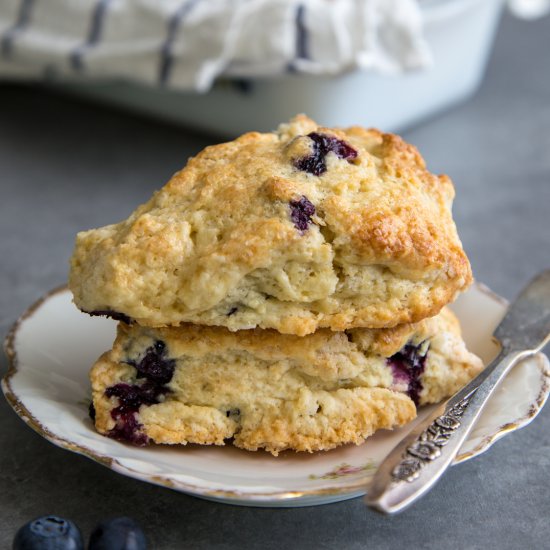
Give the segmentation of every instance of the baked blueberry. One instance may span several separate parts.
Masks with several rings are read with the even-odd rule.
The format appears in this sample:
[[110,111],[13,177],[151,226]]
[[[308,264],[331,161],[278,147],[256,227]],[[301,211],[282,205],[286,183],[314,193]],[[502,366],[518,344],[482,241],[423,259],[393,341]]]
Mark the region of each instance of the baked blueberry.
[[311,223],[311,218],[315,213],[315,206],[309,201],[307,197],[303,196],[299,200],[290,202],[291,213],[290,215],[295,227],[301,231],[304,231],[308,229],[308,224]]
[[109,437],[122,441],[128,442],[138,446],[143,446],[149,444],[149,439],[141,430],[142,426],[136,417],[141,405],[151,405],[159,403],[159,397],[164,395],[170,391],[165,385],[172,379],[175,366],[175,360],[166,358],[166,344],[158,339],[153,345],[147,348],[142,358],[138,360],[127,360],[127,363],[134,367],[138,372],[137,377],[146,379],[140,384],[119,383],[106,389],[104,394],[108,397],[116,397],[118,401],[118,406],[111,410],[111,416],[116,423],[115,427],[108,432]]
[[418,407],[420,399],[420,394],[423,388],[420,377],[424,371],[425,363],[428,350],[421,344],[417,345],[407,344],[397,353],[387,359],[387,363],[392,369],[394,380],[398,383],[408,383],[407,394]]
[[159,403],[159,396],[165,394],[169,391],[168,388],[147,381],[140,385],[132,385],[124,383],[120,383],[110,387],[105,391],[106,397],[117,397],[120,403],[119,408],[123,412],[138,411],[141,404],[149,405]]
[[76,525],[69,520],[52,515],[48,515],[34,519],[21,527],[17,532],[13,542],[12,550],[83,550],[84,548],[82,537],[80,531]]
[[159,403],[159,397],[169,392],[168,388],[150,381],[146,381],[140,385],[133,385],[125,383],[120,383],[110,387],[105,390],[106,397],[118,397],[119,405],[111,411],[111,416],[116,422],[115,427],[109,431],[108,435],[115,439],[132,443],[135,445],[142,446],[146,445],[149,441],[148,437],[140,431],[142,426],[137,419],[136,415],[141,405],[150,405]]
[[172,378],[175,366],[175,360],[166,358],[166,344],[158,339],[153,345],[146,349],[145,353],[142,358],[138,361],[129,360],[128,363],[136,368],[138,372],[138,377],[143,377],[158,384],[167,384]]
[[147,546],[145,536],[139,524],[133,519],[126,517],[121,517],[103,521],[95,528],[90,537],[88,550],[146,550]]
[[111,411],[112,418],[116,421],[116,425],[106,434],[112,438],[121,441],[131,443],[137,446],[144,446],[149,443],[149,439],[141,430],[143,426],[137,419],[135,412],[123,412],[117,407]]
[[357,151],[344,141],[328,135],[316,132],[312,132],[307,135],[313,142],[312,147],[312,153],[308,156],[296,160],[294,164],[296,168],[314,175],[319,176],[327,171],[326,161],[325,156],[332,151],[338,158],[350,161],[356,159],[358,154]]

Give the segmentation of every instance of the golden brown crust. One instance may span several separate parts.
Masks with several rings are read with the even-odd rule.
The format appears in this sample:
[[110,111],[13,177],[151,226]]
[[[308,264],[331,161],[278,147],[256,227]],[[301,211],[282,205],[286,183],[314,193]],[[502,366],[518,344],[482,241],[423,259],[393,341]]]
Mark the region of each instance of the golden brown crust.
[[422,342],[440,333],[446,333],[459,339],[461,334],[458,320],[449,308],[444,308],[438,316],[425,319],[417,323],[410,323],[386,329],[350,329],[344,332],[334,332],[328,329],[321,329],[304,337],[280,333],[270,329],[255,329],[233,332],[223,327],[215,327],[187,324],[176,327],[165,327],[153,329],[120,323],[117,329],[118,333],[114,348],[118,356],[122,357],[128,341],[136,340],[146,335],[152,339],[158,339],[167,343],[175,356],[186,355],[199,357],[214,352],[220,355],[235,350],[243,351],[265,360],[275,361],[290,357],[299,360],[320,372],[331,367],[327,363],[327,354],[358,351],[365,354],[389,357],[396,353],[408,342]]
[[249,426],[245,424],[235,437],[234,444],[238,447],[254,451],[262,448],[276,455],[281,451],[289,449],[310,452],[322,450],[329,450],[342,445],[352,443],[358,445],[380,429],[393,429],[409,422],[417,416],[414,405],[410,399],[404,395],[382,388],[338,389],[330,398],[324,396],[326,401],[330,402],[332,406],[329,413],[321,415],[286,414],[286,410],[281,414],[263,416],[260,423]]
[[[110,310],[122,313],[147,326],[177,325],[184,322],[226,326],[232,330],[260,327],[303,336],[323,326],[337,331],[355,327],[389,327],[434,315],[471,282],[470,266],[459,241],[450,211],[454,192],[449,177],[430,174],[417,150],[397,136],[356,127],[345,130],[322,128],[302,115],[272,134],[247,133],[234,141],[205,148],[125,222],[79,234],[71,264],[70,284],[77,306],[86,311]],[[325,158],[327,171],[316,176],[296,168],[296,162],[311,146],[310,131],[342,139],[358,152],[357,158],[347,161],[330,152]],[[306,197],[316,208],[305,230],[294,225],[290,203]]]

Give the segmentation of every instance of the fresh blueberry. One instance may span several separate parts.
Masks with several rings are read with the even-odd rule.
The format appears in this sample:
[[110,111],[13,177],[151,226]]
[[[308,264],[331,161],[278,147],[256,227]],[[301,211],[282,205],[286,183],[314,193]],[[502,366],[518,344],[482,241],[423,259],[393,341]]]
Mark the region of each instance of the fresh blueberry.
[[145,536],[137,522],[130,518],[126,517],[121,517],[113,519],[107,520],[100,523],[91,534],[89,543],[88,550],[146,550],[147,546]]
[[311,218],[315,213],[315,206],[309,201],[307,197],[303,196],[299,200],[290,202],[291,213],[290,216],[296,228],[301,231],[304,231],[308,229],[308,224],[311,223]]
[[358,155],[357,151],[344,141],[331,136],[315,132],[313,132],[307,135],[313,141],[311,154],[305,157],[296,160],[294,164],[296,168],[314,175],[319,176],[327,171],[326,161],[325,157],[329,152],[333,152],[338,158],[350,161],[356,159]]
[[408,384],[407,393],[414,403],[418,406],[421,392],[423,388],[420,378],[424,370],[428,350],[421,344],[419,345],[407,344],[398,352],[387,359],[387,364],[391,367],[393,375],[395,381]]
[[15,550],[84,550],[83,540],[79,529],[73,522],[53,515],[38,518],[26,524],[19,529],[14,539],[12,549]]
[[104,316],[109,317],[113,320],[123,322],[127,324],[132,324],[132,319],[126,315],[122,313],[110,310],[93,310],[95,311],[85,312],[92,316]]

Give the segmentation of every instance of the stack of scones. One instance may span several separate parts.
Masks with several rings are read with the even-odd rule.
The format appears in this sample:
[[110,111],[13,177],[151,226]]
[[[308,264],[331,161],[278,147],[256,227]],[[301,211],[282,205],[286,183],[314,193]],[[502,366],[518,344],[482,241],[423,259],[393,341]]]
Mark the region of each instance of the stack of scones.
[[311,452],[362,441],[377,430],[399,427],[414,419],[419,405],[437,402],[457,391],[482,369],[482,362],[465,348],[457,319],[446,306],[472,282],[471,270],[452,219],[453,185],[448,177],[430,174],[417,150],[397,136],[363,128],[326,129],[304,116],[298,116],[272,133],[248,133],[231,142],[205,148],[124,222],[79,233],[71,265],[70,285],[77,307],[92,315],[107,315],[120,322],[113,348],[100,357],[91,370],[95,424],[101,434],[135,444],[232,444],[248,450],[264,449],[275,455],[286,449]]

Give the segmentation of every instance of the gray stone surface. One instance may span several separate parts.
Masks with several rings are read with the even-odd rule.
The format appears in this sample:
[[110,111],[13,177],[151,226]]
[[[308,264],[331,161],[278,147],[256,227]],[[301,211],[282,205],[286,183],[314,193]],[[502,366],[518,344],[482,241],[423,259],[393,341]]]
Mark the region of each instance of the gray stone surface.
[[[550,544],[550,490],[548,479],[550,460],[550,409],[544,410],[532,425],[498,442],[487,454],[451,470],[436,488],[412,509],[394,518],[382,517],[366,509],[360,499],[311,509],[256,509],[214,504],[120,476],[86,459],[55,447],[27,428],[0,398],[0,548],[9,548],[16,527],[35,516],[50,512],[70,516],[88,533],[101,517],[126,513],[143,523],[153,549],[205,548],[371,548],[382,549],[405,548],[548,548]],[[101,225],[123,218],[210,139],[176,128],[30,88],[2,86],[0,90],[0,333],[5,333],[15,318],[42,293],[64,281],[75,232],[80,229]],[[455,209],[458,227],[478,278],[503,295],[511,298],[532,275],[550,264],[550,17],[532,24],[504,18],[483,86],[473,99],[406,133],[406,137],[420,147],[432,169],[449,173],[455,181],[458,196]],[[1,375],[6,371],[6,359],[1,357]]]

